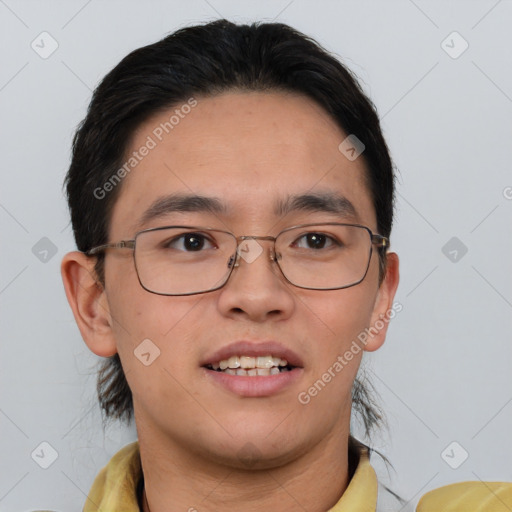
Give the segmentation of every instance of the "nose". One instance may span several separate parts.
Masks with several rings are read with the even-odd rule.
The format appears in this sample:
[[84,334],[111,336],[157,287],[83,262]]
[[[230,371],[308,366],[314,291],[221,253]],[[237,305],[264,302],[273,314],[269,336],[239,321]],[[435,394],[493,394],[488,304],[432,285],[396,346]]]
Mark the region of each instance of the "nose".
[[239,318],[244,317],[256,322],[288,318],[294,310],[294,297],[289,284],[284,278],[275,262],[276,257],[272,244],[268,243],[275,240],[271,237],[243,237],[239,243],[236,255],[230,260],[230,264],[234,266],[232,273],[227,283],[220,291],[218,305],[220,312],[224,315]]

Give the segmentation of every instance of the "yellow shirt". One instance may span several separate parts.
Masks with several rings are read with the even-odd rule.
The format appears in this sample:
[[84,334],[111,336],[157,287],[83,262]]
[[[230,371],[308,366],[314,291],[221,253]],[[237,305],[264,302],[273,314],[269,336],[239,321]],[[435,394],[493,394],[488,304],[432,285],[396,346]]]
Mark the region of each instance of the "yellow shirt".
[[512,483],[506,482],[496,482],[473,481],[469,482],[462,482],[449,485],[431,491],[424,495],[418,504],[417,508],[417,512],[428,512],[432,511],[449,512],[508,512],[512,511]]
[[[137,500],[137,485],[142,475],[138,441],[126,446],[116,453],[95,479],[82,512],[140,512]],[[416,512],[512,512],[512,483],[494,482],[463,482],[446,486],[427,493],[419,502]],[[362,452],[355,472],[347,488],[338,503],[327,512],[375,512],[377,501],[377,477],[366,452]]]

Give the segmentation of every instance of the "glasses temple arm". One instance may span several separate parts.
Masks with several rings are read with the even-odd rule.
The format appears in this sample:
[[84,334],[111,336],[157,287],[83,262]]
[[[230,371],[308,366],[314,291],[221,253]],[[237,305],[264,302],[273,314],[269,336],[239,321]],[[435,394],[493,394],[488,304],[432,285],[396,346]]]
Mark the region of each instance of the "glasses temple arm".
[[95,247],[84,253],[89,256],[95,255],[107,249],[114,248],[124,248],[135,249],[135,240],[125,240],[115,243],[105,244]]
[[386,237],[378,234],[372,234],[371,236],[372,244],[376,244],[378,246],[382,248],[387,248],[390,246],[390,242],[389,238]]

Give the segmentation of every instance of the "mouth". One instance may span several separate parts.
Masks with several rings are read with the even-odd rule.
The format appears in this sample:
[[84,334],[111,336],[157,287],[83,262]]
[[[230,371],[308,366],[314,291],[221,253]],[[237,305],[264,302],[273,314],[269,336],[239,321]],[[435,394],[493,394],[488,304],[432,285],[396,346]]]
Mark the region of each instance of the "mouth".
[[271,341],[263,342],[238,341],[219,350],[204,359],[200,365],[208,378],[213,384],[239,396],[248,397],[266,397],[278,394],[298,382],[301,378],[304,370],[302,360],[295,352],[279,343]]

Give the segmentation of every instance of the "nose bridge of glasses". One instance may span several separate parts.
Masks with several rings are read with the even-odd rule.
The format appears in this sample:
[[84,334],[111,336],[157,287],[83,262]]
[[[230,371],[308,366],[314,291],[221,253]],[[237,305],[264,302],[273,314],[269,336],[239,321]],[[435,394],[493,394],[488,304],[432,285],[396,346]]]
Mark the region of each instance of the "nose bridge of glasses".
[[275,241],[277,237],[269,236],[258,236],[248,235],[245,235],[237,237],[237,241],[240,243],[241,241],[248,240],[262,240]]
[[257,259],[265,249],[259,244],[257,240],[274,242],[273,243],[269,251],[269,257],[270,261],[276,261],[278,257],[275,252],[275,245],[276,237],[268,236],[262,236],[245,235],[236,237],[237,243],[237,247],[236,254],[230,259],[228,266],[240,267],[240,258],[244,259],[247,263],[251,263]]

